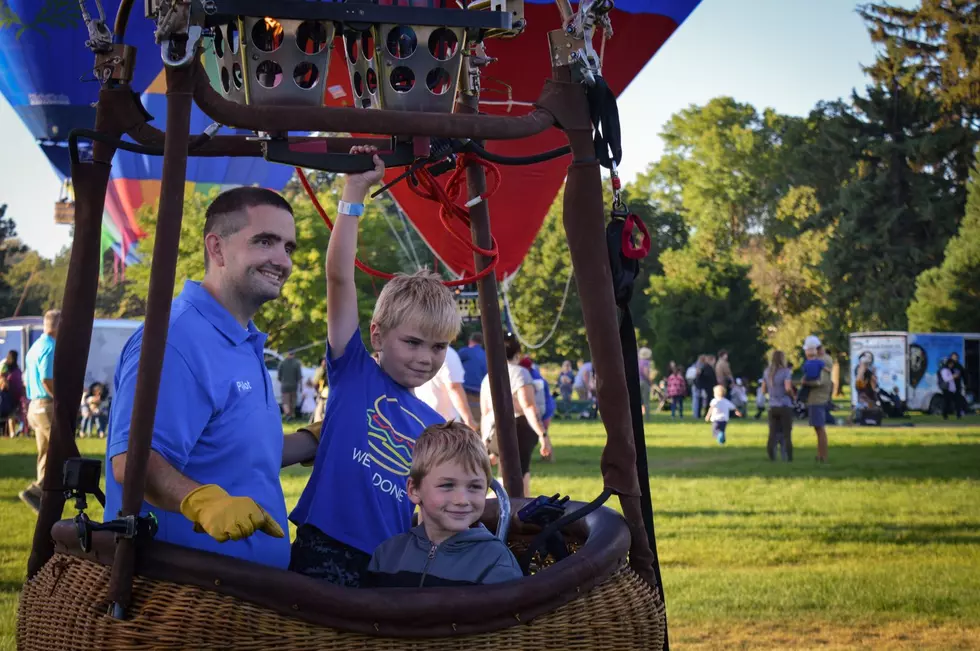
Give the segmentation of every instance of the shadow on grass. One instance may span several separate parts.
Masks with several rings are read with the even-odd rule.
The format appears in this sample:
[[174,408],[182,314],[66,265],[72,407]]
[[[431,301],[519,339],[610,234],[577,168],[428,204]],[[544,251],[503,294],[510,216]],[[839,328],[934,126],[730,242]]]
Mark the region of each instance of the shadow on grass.
[[[980,479],[980,444],[892,445],[887,444],[830,446],[830,464],[815,463],[813,442],[808,440],[805,447],[797,447],[794,462],[770,462],[763,448],[747,447],[648,447],[649,477],[705,477],[732,478],[743,477],[786,478],[814,477],[828,479],[936,479],[941,480]],[[595,478],[599,476],[598,450],[596,446],[570,445],[555,445],[557,462],[553,464],[533,463],[532,473],[538,477],[559,476],[571,478]]]
[[964,545],[980,545],[980,521],[970,521],[956,524],[915,524],[911,525],[889,524],[838,524],[822,530],[817,533],[825,543],[863,543],[905,545],[941,544]]

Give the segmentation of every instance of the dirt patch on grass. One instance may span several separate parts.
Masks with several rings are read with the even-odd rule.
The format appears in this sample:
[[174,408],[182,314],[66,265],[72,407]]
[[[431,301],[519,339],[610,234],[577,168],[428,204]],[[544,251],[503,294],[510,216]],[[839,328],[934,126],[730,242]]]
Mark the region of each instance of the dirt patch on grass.
[[825,623],[768,623],[729,622],[679,626],[670,625],[671,647],[681,650],[734,649],[763,649],[878,650],[882,649],[911,650],[941,650],[946,651],[980,649],[980,627],[952,623],[934,624],[923,622],[894,622],[861,624]]

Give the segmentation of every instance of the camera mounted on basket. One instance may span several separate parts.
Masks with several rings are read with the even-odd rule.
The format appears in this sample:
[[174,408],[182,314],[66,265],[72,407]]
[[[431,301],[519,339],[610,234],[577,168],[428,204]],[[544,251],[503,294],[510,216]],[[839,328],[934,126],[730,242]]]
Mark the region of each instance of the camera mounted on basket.
[[152,538],[157,534],[158,524],[155,515],[151,513],[147,516],[127,516],[102,523],[92,522],[84,511],[87,507],[87,495],[94,495],[101,505],[105,507],[105,496],[99,486],[101,474],[101,460],[77,457],[65,460],[63,475],[63,488],[66,500],[73,499],[78,513],[73,520],[82,551],[87,552],[91,550],[92,533],[96,531],[110,531],[125,538]]

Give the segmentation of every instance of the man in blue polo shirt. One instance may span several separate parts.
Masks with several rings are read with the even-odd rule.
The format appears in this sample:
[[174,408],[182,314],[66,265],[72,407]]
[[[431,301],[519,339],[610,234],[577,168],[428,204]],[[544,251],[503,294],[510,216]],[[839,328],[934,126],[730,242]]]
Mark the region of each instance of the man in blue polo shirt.
[[[285,503],[279,477],[280,467],[314,458],[319,429],[283,436],[281,418],[262,355],[266,336],[250,321],[263,303],[277,298],[292,269],[291,255],[295,247],[295,226],[291,208],[279,194],[260,188],[240,187],[219,195],[207,210],[204,233],[205,273],[203,282],[188,281],[172,305],[142,511],[155,513],[160,525],[156,539],[283,568],[288,566],[290,551]],[[140,327],[125,346],[117,368],[106,456],[106,518],[114,517],[120,509],[130,423],[143,331]]]
[[28,424],[33,432],[37,447],[37,480],[19,494],[20,499],[37,512],[40,508],[42,489],[53,418],[53,368],[55,344],[60,320],[60,310],[51,310],[45,313],[43,320],[43,333],[31,346],[25,358],[25,393],[30,402],[28,410]]

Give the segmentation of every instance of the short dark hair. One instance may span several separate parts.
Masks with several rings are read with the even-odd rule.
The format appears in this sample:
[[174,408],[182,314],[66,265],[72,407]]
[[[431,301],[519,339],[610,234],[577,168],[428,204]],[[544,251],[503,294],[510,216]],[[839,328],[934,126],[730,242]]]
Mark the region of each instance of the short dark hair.
[[469,338],[469,342],[481,345],[483,344],[483,336],[481,332],[477,331],[472,333]]
[[521,345],[514,333],[506,333],[504,342],[505,354],[508,360],[510,360],[521,352]]
[[[293,211],[289,203],[278,193],[265,188],[250,186],[242,186],[221,192],[207,208],[205,215],[204,237],[213,232],[223,238],[234,234],[243,228],[246,222],[245,217],[245,212],[249,207],[268,206],[284,210],[292,215]],[[209,258],[205,247],[205,271],[208,267]]]

